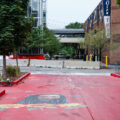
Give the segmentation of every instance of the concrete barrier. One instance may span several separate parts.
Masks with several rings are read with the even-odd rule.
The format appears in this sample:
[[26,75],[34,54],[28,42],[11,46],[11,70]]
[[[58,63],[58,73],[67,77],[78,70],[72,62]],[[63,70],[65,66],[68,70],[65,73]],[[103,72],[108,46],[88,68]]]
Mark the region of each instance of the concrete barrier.
[[87,61],[89,62],[81,61],[64,61],[64,68],[70,68],[83,69],[100,69],[100,62],[95,62]]
[[31,60],[30,65],[31,66],[36,66],[48,68],[62,68],[63,64],[63,61],[55,60]]
[[[6,61],[7,65],[17,66],[16,65],[16,60],[14,59],[7,59]],[[23,67],[28,65],[28,60],[18,60],[18,62],[19,66]],[[0,60],[0,66],[3,66],[3,62],[4,61]]]
[[[30,64],[30,66],[34,67],[32,66],[47,68],[67,68],[82,69],[100,69],[100,62],[94,62],[88,61],[88,62],[76,60],[30,60]],[[28,66],[28,62],[29,62],[28,60],[19,60],[19,66],[24,67],[24,66]],[[7,61],[7,65],[11,65],[15,66],[16,64],[16,60],[14,60],[8,59]],[[3,66],[2,61],[1,59],[0,62],[0,66]]]

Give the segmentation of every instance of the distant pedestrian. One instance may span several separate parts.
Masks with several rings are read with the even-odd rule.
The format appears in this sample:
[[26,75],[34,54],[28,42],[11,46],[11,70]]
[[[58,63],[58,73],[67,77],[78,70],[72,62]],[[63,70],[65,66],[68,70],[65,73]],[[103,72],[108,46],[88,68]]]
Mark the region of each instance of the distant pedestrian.
[[46,61],[47,60],[50,60],[50,56],[48,52],[47,52],[45,56]]
[[86,61],[86,51],[83,56],[83,60]]

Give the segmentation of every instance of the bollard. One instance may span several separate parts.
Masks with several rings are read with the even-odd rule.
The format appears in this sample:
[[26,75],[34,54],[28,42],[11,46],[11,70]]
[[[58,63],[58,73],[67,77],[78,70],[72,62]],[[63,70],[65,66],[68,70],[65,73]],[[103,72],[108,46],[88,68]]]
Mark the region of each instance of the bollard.
[[98,61],[98,59],[96,55],[95,57],[95,61]]
[[86,57],[86,61],[88,61],[88,54]]
[[92,61],[92,56],[90,56],[90,61]]
[[105,57],[106,61],[106,69],[108,66],[108,56]]

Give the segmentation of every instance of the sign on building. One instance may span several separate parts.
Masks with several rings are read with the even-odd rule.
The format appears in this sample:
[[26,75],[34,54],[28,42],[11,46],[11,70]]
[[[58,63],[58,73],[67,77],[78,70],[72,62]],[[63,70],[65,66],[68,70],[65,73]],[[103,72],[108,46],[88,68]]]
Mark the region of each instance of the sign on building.
[[110,38],[111,34],[110,35],[111,31],[111,16],[110,18],[111,14],[111,0],[103,0],[103,8],[104,18],[104,22],[106,34],[107,39],[108,38]]

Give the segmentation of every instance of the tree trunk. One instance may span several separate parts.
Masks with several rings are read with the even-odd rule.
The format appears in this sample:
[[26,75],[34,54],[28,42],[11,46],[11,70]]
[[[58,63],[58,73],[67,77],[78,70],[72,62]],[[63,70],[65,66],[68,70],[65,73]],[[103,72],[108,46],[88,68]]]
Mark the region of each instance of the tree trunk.
[[18,55],[16,50],[16,64],[18,68]]
[[3,79],[6,79],[7,75],[6,74],[6,55],[4,53],[3,58],[3,71],[2,75]]
[[97,48],[97,61],[99,61],[99,57],[98,50]]
[[100,52],[99,50],[100,54],[99,57],[101,62],[102,60],[102,49],[100,47]]

